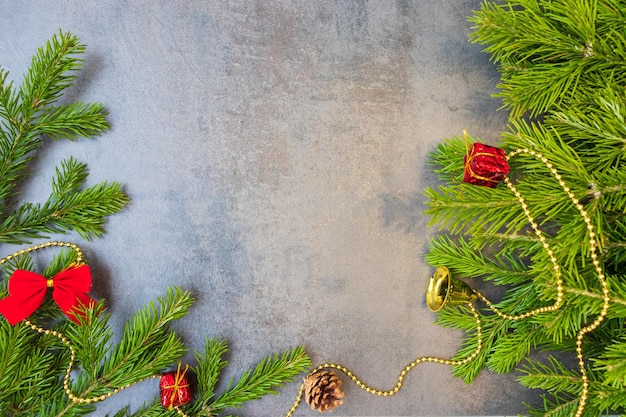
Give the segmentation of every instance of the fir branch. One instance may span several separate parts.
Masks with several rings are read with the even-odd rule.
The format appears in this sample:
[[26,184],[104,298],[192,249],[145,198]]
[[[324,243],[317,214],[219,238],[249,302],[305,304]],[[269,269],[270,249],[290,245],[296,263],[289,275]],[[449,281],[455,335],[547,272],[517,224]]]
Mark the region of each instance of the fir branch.
[[537,315],[533,320],[542,326],[546,338],[551,340],[555,343],[560,344],[575,337],[581,327],[582,323],[584,323],[593,315],[587,310],[590,303],[596,305],[601,305],[601,300],[591,300],[587,299],[578,301],[573,300],[567,296],[561,308],[549,314],[541,315]]
[[559,416],[572,415],[578,404],[578,397],[582,388],[582,383],[580,374],[576,371],[565,368],[563,364],[557,359],[552,356],[548,356],[548,365],[532,359],[528,359],[525,365],[519,369],[524,374],[518,378],[521,384],[529,388],[542,389],[549,392],[554,400],[551,401],[544,397],[544,409],[530,409],[531,415]]
[[20,324],[12,327],[4,320],[0,326],[0,362],[2,366],[0,373],[0,402],[6,405],[14,415],[36,415],[44,404],[43,398],[52,399],[60,393],[58,383],[58,375],[63,372],[69,360],[69,353],[62,351],[54,354],[54,349],[60,349],[60,344],[56,337],[36,334],[27,326]]
[[584,159],[590,172],[602,172],[614,169],[625,161],[626,126],[624,122],[626,115],[626,105],[623,98],[614,89],[619,87],[608,86],[593,95],[594,105],[588,105],[584,112],[554,112],[546,121],[554,126],[565,137],[567,141]]
[[59,31],[59,33],[51,37],[44,47],[39,48],[37,52],[33,57],[20,89],[22,118],[29,120],[36,111],[43,105],[53,104],[61,95],[64,89],[72,85],[76,77],[76,71],[81,68],[83,61],[76,57],[85,52],[85,45],[81,44],[78,38],[68,32]]
[[204,345],[204,349],[202,353],[196,351],[195,356],[198,364],[194,369],[198,382],[198,397],[206,404],[215,396],[215,388],[222,370],[229,364],[223,357],[228,352],[228,347],[226,342],[215,339],[211,339],[207,338]]
[[2,68],[0,68],[0,119],[2,119],[2,127],[8,131],[15,131],[18,126],[19,97],[15,94],[12,81],[7,81],[9,72]]
[[80,190],[78,188],[86,178],[86,165],[71,158],[62,164],[61,170],[57,169],[57,173],[52,186],[53,192],[49,198],[43,205],[28,203],[22,205],[4,219],[0,226],[0,242],[11,243],[19,243],[28,239],[43,238],[50,233],[61,233],[74,230],[83,238],[88,239],[101,236],[104,232],[105,217],[120,211],[128,203],[128,197],[122,192],[120,183],[102,183]]
[[485,364],[490,370],[500,374],[508,373],[514,370],[519,363],[527,357],[531,350],[540,344],[544,338],[541,328],[523,323],[518,323],[513,327],[511,332],[495,340],[493,344],[493,349],[491,354]]
[[36,127],[38,132],[54,139],[75,139],[79,137],[91,137],[100,133],[108,129],[108,125],[105,118],[106,112],[102,104],[98,103],[87,103],[77,102],[72,104],[56,107],[49,107],[43,110],[38,116],[36,122]]
[[[13,187],[25,174],[25,166],[32,158],[32,152],[36,150],[42,140],[41,134],[45,132],[38,129],[37,112],[43,112],[45,122],[50,120],[50,115],[59,114],[67,112],[51,112],[48,106],[59,98],[63,90],[73,84],[76,75],[71,73],[80,68],[81,61],[73,55],[84,52],[84,45],[79,45],[77,37],[67,33],[60,32],[48,41],[45,48],[40,48],[32,60],[19,91],[15,93],[11,83],[5,84],[7,72],[0,75],[2,87],[0,94],[0,114],[5,120],[5,127],[8,131],[0,135],[0,176],[3,180],[0,189],[0,202],[6,203]],[[93,112],[92,116],[101,118],[99,131],[106,130],[104,115],[98,116]],[[87,124],[84,129],[80,126],[74,126],[74,130],[92,131]],[[93,111],[99,107],[89,107]],[[44,129],[48,126],[44,123]]]
[[[566,299],[570,301],[574,305],[578,305],[583,310],[589,311],[591,315],[600,311],[604,295],[599,289],[591,290],[586,290],[565,285],[563,289]],[[611,306],[606,317],[613,318],[619,318],[626,317],[626,299],[623,287],[618,289],[619,282],[609,277],[611,283]],[[571,337],[574,333],[574,329],[580,322],[575,320],[583,320],[579,312],[574,315],[576,317],[573,321],[571,325],[565,326],[571,330],[567,334]],[[551,323],[556,329],[562,324],[552,322],[553,318],[546,318],[546,323]],[[553,283],[548,283],[544,285],[549,288],[551,292],[555,292],[555,287]]]
[[0,178],[3,178],[0,182],[0,215],[6,215],[9,206],[8,199],[15,194],[14,187],[26,175],[25,170],[28,163],[32,158],[31,154],[37,149],[42,139],[35,134],[22,132],[15,132],[7,133],[3,132],[0,135]]
[[[429,199],[425,213],[431,216],[430,226],[437,224],[442,228],[446,228],[453,234],[466,233],[470,234],[493,233],[500,232],[502,227],[506,226],[506,233],[513,233],[517,232],[526,225],[522,210],[514,211],[509,209],[519,206],[518,202],[508,190],[498,189],[488,191],[482,188],[466,184],[461,184],[457,186],[441,187],[437,189],[429,188],[424,189],[424,195]],[[495,213],[502,213],[502,217],[495,217]]]
[[254,370],[250,370],[243,373],[238,382],[233,385],[232,382],[225,392],[220,395],[210,404],[211,413],[218,413],[226,408],[239,407],[245,402],[257,399],[268,394],[276,394],[275,389],[292,380],[299,374],[303,372],[311,366],[311,361],[300,346],[289,351],[284,352],[281,356],[275,355],[264,359],[258,364]]
[[53,179],[52,184],[52,194],[57,200],[61,200],[72,193],[77,192],[86,180],[88,174],[86,164],[81,163],[74,158],[70,158],[70,159],[62,161],[60,169],[56,167],[56,175]]
[[594,198],[600,202],[602,210],[608,212],[619,212],[622,208],[626,206],[626,173],[621,165],[613,168],[607,169],[603,172],[597,171],[594,174],[594,180],[591,184],[590,189],[588,193],[590,198]]
[[[478,375],[485,366],[491,352],[493,345],[497,339],[508,331],[510,323],[499,320],[494,320],[494,316],[482,317],[483,337],[481,350],[475,359],[464,364],[458,365],[454,365],[452,368],[453,373],[456,377],[463,378],[466,383],[471,383]],[[477,343],[476,324],[475,318],[466,308],[454,307],[450,307],[439,311],[437,318],[437,323],[445,327],[464,330],[467,334],[462,343],[461,347],[451,360],[461,360],[475,352]]]
[[[102,236],[105,217],[119,211],[129,201],[117,183],[103,183],[80,192],[76,188],[74,193],[65,192],[61,198],[53,193],[44,204],[23,203],[12,211],[15,205],[16,187],[27,174],[27,166],[45,137],[57,139],[72,139],[95,136],[108,128],[104,107],[99,103],[74,103],[57,106],[52,106],[61,96],[63,91],[73,84],[82,63],[79,57],[85,49],[76,36],[61,31],[49,40],[45,47],[40,48],[32,60],[19,90],[15,91],[11,82],[7,82],[8,72],[0,69],[0,140],[0,230],[0,243],[23,243],[36,238],[44,238],[48,234],[76,230],[81,237],[87,239]],[[62,164],[61,171],[69,170],[84,171],[85,167],[72,161]],[[57,168],[57,176],[61,175]]]
[[605,386],[597,387],[597,385],[592,388],[592,403],[595,408],[601,410],[611,410],[622,410],[626,409],[626,390],[624,387],[618,388],[614,388]]
[[78,316],[81,321],[81,325],[77,326],[70,326],[66,332],[66,335],[73,345],[76,351],[76,359],[89,380],[96,380],[102,372],[102,366],[106,362],[107,357],[111,350],[111,341],[113,333],[108,323],[110,316],[104,312],[104,303],[103,299],[91,308],[86,308],[82,309],[83,315]]
[[180,288],[175,287],[169,289],[164,297],[158,297],[159,306],[152,302],[136,313],[132,317],[125,327],[122,338],[118,346],[112,351],[110,356],[104,365],[100,379],[104,383],[116,387],[122,386],[157,373],[180,357],[187,350],[175,333],[169,332],[168,325],[171,321],[175,320],[187,314],[188,309],[193,302],[191,295],[187,292],[183,292]]
[[[29,349],[27,349],[30,345],[35,343],[35,336],[27,327],[22,325],[12,326],[6,321],[2,321],[0,325],[0,392],[3,400],[19,391],[20,387],[19,381],[21,377],[19,373],[20,369],[28,356]],[[28,374],[32,379],[32,374]]]
[[527,111],[533,117],[555,107],[565,107],[580,100],[580,96],[607,82],[608,77],[621,82],[620,68],[624,65],[624,35],[614,30],[615,14],[605,8],[597,8],[597,1],[575,0],[564,2],[538,2],[534,0],[516,0],[503,5],[487,3],[469,19],[475,24],[471,41],[487,45],[485,51],[492,53],[492,59],[501,65],[502,79],[500,95],[511,112],[513,118],[519,118]]
[[481,139],[472,137],[468,135],[467,140],[461,138],[457,136],[451,138],[445,139],[443,143],[439,144],[434,152],[429,155],[428,163],[434,167],[434,172],[436,172],[441,180],[449,184],[459,184],[462,180],[464,164],[463,160],[468,150],[469,143],[477,142],[482,143]]
[[433,266],[448,265],[455,264],[457,259],[461,259],[465,260],[452,271],[457,272],[462,276],[475,278],[476,277],[484,277],[488,280],[493,280],[499,284],[509,284],[526,282],[532,278],[527,269],[521,262],[508,254],[502,255],[505,259],[504,262],[487,258],[483,253],[477,250],[462,236],[458,236],[456,240],[452,240],[449,236],[444,235],[440,235],[435,237],[431,240],[429,250],[425,258],[427,262]]
[[550,297],[542,297],[541,287],[535,282],[528,282],[526,283],[519,283],[508,288],[500,300],[494,304],[500,311],[504,311],[512,315],[518,315],[533,310],[537,305],[546,306],[549,304],[553,304],[554,294]]
[[[490,354],[492,350],[493,343],[497,337],[497,331],[491,331],[487,333],[487,337],[483,337],[482,349],[473,360],[463,364],[452,366],[452,372],[455,377],[462,378],[465,383],[472,383],[475,379],[485,367]],[[460,361],[467,357],[476,351],[477,337],[475,333],[471,333],[463,338],[462,345],[451,360]],[[501,327],[499,330],[504,331]]]
[[436,317],[436,323],[447,328],[462,330],[466,332],[470,332],[476,328],[476,321],[473,314],[468,314],[467,309],[453,305],[445,309],[440,310]]
[[[547,396],[543,395],[544,404],[542,409],[536,409],[532,407],[528,406],[529,415],[540,417],[570,417],[575,414],[579,404],[579,398],[575,397],[568,397],[554,396],[551,401]],[[590,412],[588,410],[584,414],[585,417],[598,416],[597,412]]]
[[626,340],[621,340],[617,341],[606,347],[603,354],[595,360],[595,369],[604,372],[604,383],[613,388],[619,388],[624,389],[626,385],[626,381],[625,377],[626,373]]
[[514,67],[504,65],[502,73],[503,82],[499,86],[503,92],[494,95],[502,98],[511,112],[513,118],[520,118],[528,111],[531,117],[535,117],[543,113],[548,109],[554,106],[562,106],[564,101],[571,97],[581,82],[581,76],[588,69],[584,66],[567,62],[561,63],[538,64],[533,66],[532,71],[527,68],[521,71]]

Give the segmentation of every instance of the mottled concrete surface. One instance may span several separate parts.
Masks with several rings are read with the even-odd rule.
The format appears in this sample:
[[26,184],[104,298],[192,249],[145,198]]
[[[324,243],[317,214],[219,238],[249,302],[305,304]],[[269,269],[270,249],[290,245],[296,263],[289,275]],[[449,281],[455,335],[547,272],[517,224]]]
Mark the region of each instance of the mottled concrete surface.
[[[88,243],[72,236],[84,249],[95,270],[94,296],[107,298],[114,326],[119,329],[137,307],[163,294],[174,283],[192,292],[198,300],[189,316],[176,325],[191,348],[199,350],[206,336],[228,339],[231,348],[226,378],[237,375],[269,354],[303,344],[315,362],[332,361],[344,364],[373,386],[391,389],[400,370],[419,355],[453,355],[463,334],[437,326],[423,299],[431,269],[423,262],[428,240],[439,231],[428,227],[422,188],[438,183],[427,164],[427,155],[445,138],[460,134],[464,128],[492,143],[505,126],[506,115],[496,111],[500,103],[491,97],[499,75],[478,46],[469,44],[467,17],[480,1],[425,0],[401,1],[17,1],[1,0],[0,5],[0,62],[18,82],[34,51],[60,28],[76,33],[88,47],[80,80],[67,94],[67,100],[100,101],[106,105],[112,127],[100,139],[46,144],[36,162],[37,177],[24,188],[24,200],[39,201],[46,195],[55,164],[72,155],[90,166],[90,184],[107,180],[123,182],[133,203],[107,223],[107,236]],[[524,412],[523,402],[537,396],[519,386],[512,375],[500,376],[484,371],[471,386],[453,378],[445,365],[425,364],[410,372],[400,393],[390,398],[373,397],[346,380],[347,400],[332,416],[502,415]],[[299,383],[294,381],[275,395],[249,404],[237,413],[243,416],[284,415],[295,398]],[[127,401],[135,408],[158,391],[155,380],[132,388],[129,394],[102,402],[99,415]],[[296,416],[318,415],[303,404]],[[3,253],[13,252],[17,247],[2,245]]]

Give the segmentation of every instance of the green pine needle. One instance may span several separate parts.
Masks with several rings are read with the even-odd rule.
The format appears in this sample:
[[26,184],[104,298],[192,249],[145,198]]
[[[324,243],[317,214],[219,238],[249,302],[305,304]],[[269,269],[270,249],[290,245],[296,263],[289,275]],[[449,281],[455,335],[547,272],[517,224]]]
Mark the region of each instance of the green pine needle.
[[236,383],[231,382],[225,392],[221,394],[211,403],[210,407],[213,412],[219,412],[227,408],[239,407],[245,402],[258,399],[267,394],[276,394],[277,388],[292,380],[311,366],[310,360],[302,347],[296,347],[290,351],[286,351],[280,356],[277,354],[263,359],[254,369],[244,372]]
[[191,295],[179,288],[170,288],[164,297],[159,297],[157,306],[153,301],[134,314],[126,326],[121,340],[118,346],[112,350],[109,360],[104,364],[101,378],[109,382],[114,386],[123,386],[137,379],[149,377],[174,362],[185,353],[186,349],[177,335],[169,330],[169,323],[184,316],[193,302]]
[[228,350],[227,342],[214,339],[207,338],[202,353],[196,351],[195,355],[198,365],[194,370],[198,381],[198,392],[200,397],[206,402],[211,400],[215,394],[215,388],[218,382],[221,372],[229,363],[223,359]]

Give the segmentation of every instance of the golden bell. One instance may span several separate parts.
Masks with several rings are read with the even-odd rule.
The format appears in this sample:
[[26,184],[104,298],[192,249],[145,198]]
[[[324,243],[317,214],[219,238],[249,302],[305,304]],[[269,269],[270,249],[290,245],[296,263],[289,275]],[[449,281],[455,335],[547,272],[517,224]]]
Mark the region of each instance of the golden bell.
[[426,295],[426,299],[428,307],[431,311],[436,312],[446,305],[457,305],[475,301],[477,297],[476,293],[464,282],[452,277],[448,268],[443,266],[437,268],[433,276],[430,278]]

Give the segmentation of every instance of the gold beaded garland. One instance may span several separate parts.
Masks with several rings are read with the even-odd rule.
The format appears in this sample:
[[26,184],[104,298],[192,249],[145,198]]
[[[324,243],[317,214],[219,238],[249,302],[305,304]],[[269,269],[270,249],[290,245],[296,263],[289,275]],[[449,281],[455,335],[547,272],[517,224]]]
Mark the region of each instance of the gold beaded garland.
[[12,254],[0,259],[0,264],[4,264],[12,259],[24,254],[33,252],[34,251],[46,248],[59,246],[60,247],[65,247],[73,249],[76,253],[76,263],[79,264],[83,262],[84,256],[82,252],[79,247],[75,244],[68,242],[62,242],[53,241],[33,246],[17,251]]
[[[531,155],[544,163],[581,215],[589,233],[589,245],[591,258],[604,295],[601,312],[591,324],[580,329],[576,339],[576,351],[582,382],[582,389],[575,417],[581,417],[587,402],[589,388],[589,379],[587,375],[582,348],[582,343],[585,335],[595,330],[604,321],[610,306],[610,300],[608,284],[599,260],[597,258],[597,243],[595,236],[594,227],[588,213],[563,180],[561,176],[548,159],[539,153],[525,148],[508,153],[507,160],[515,156],[523,153]],[[563,290],[560,269],[552,253],[537,227],[534,220],[527,209],[522,197],[512,184],[509,179],[505,177],[505,183],[514,193],[522,205],[524,211],[530,223],[550,257],[557,280],[557,300],[553,306],[541,308],[529,313],[537,313],[556,310],[561,304],[563,297]],[[495,312],[502,317],[514,320],[527,317],[527,313],[517,316],[510,316],[500,313],[485,297],[478,293],[479,297]]]
[[[354,373],[344,366],[334,363],[325,363],[312,370],[308,375],[311,375],[323,369],[335,369],[344,373],[360,388],[369,393],[379,396],[387,397],[394,395],[402,388],[406,374],[419,364],[425,362],[438,363],[448,365],[462,365],[471,361],[479,354],[482,349],[482,326],[479,314],[472,303],[467,303],[468,307],[472,312],[476,320],[477,338],[477,346],[474,352],[462,360],[452,360],[433,357],[421,357],[416,359],[405,367],[398,376],[396,385],[391,390],[382,390],[373,388],[362,382]],[[291,417],[299,405],[304,392],[305,387],[304,383],[302,383],[295,401],[290,410],[286,413],[285,417]]]

